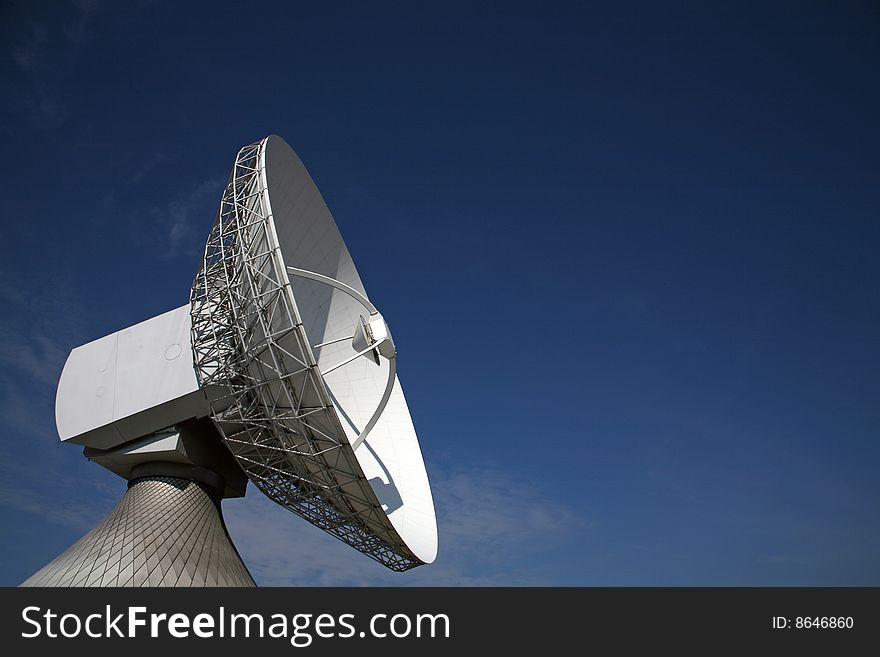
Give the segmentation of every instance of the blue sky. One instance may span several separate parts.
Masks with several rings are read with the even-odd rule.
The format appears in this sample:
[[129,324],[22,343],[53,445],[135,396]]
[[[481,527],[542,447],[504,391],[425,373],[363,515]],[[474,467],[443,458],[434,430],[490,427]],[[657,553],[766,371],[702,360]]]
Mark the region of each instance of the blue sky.
[[3,143],[0,260],[0,524],[0,584],[16,585],[94,525],[120,499],[126,484],[57,440],[53,410],[55,384],[69,349],[184,303],[236,149],[272,132],[284,136],[303,158],[333,212],[368,288],[394,328],[403,379],[431,478],[440,521],[440,555],[436,565],[394,575],[257,495],[224,504],[229,529],[260,584],[880,585],[880,212],[880,14],[875,3],[531,3],[475,10],[471,4],[337,6],[311,3],[92,3],[6,3],[0,11]]

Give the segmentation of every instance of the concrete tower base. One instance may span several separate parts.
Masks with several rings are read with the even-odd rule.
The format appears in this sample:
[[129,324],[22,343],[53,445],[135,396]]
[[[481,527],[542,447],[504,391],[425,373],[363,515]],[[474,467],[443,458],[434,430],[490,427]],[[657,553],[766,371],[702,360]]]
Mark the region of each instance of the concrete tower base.
[[220,494],[210,480],[217,475],[200,468],[202,475],[156,464],[145,464],[153,467],[144,468],[133,477],[123,498],[103,521],[64,552],[25,581],[21,586],[71,587],[82,586],[126,587],[143,586],[215,586],[254,587],[255,583],[228,536],[220,511]]

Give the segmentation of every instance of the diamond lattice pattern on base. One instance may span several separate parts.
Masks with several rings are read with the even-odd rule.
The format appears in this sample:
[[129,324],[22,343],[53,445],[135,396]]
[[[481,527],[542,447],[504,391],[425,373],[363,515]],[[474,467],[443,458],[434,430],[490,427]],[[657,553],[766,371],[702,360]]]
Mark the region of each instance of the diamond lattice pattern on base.
[[176,477],[156,476],[135,480],[124,497],[102,522],[63,553],[24,582],[22,586],[74,587],[81,586],[256,586],[228,537],[218,508],[200,484]]

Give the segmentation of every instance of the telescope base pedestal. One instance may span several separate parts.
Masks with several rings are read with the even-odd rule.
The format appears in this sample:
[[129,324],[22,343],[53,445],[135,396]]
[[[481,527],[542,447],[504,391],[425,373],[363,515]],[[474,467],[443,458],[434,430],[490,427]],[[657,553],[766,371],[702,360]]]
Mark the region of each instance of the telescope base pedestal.
[[[228,536],[219,507],[219,496],[207,483],[163,474],[146,474],[131,481],[124,497],[103,521],[64,552],[25,581],[21,587],[72,587],[85,586],[106,587],[169,586],[191,587],[210,586],[251,587],[256,585]],[[153,468],[153,472],[161,472],[161,468]]]

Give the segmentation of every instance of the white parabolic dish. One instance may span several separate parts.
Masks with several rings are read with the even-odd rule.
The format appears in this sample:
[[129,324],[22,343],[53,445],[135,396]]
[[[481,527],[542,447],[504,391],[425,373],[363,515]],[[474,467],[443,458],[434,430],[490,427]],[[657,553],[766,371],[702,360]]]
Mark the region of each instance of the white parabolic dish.
[[208,392],[212,415],[225,440],[252,482],[273,500],[396,571],[434,561],[437,551],[437,528],[432,496],[416,433],[396,371],[392,341],[378,342],[387,326],[371,303],[330,211],[300,159],[283,139],[274,135],[240,150],[228,183],[191,296],[193,356],[201,387]]

